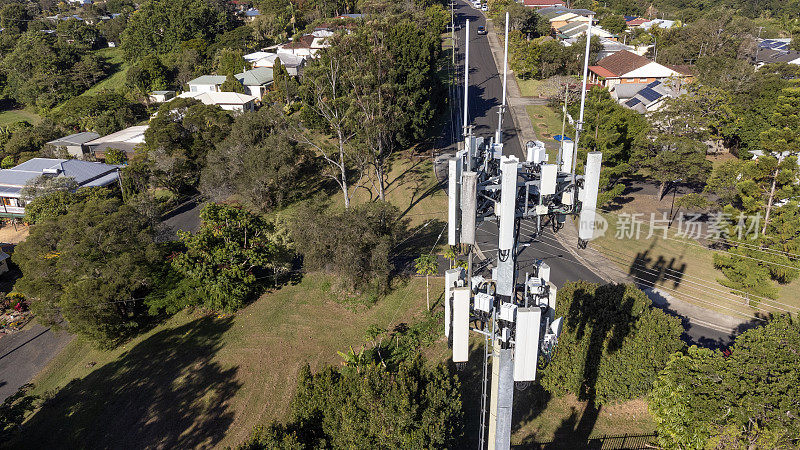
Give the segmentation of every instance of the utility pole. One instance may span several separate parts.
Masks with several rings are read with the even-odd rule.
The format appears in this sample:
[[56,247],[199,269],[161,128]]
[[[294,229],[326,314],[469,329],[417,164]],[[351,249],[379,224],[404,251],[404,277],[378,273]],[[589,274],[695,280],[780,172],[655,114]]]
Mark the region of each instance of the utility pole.
[[[571,174],[575,180],[575,168],[577,165],[577,155],[579,144],[580,135],[584,122],[584,114],[585,104],[587,85],[588,67],[590,52],[591,31],[593,22],[593,15],[590,15],[586,33],[586,42],[584,60],[583,73],[579,119],[576,123],[575,139],[573,144],[572,165],[572,169]],[[576,188],[573,193],[575,203],[577,203],[578,197],[578,191]]]
[[468,128],[468,102],[469,80],[469,59],[470,37],[470,20],[467,18],[465,28],[465,51],[464,74],[464,105],[463,118],[464,136],[467,137],[469,133]]
[[755,57],[755,63],[758,64],[758,56],[760,49],[761,45],[761,41],[760,36],[762,31],[764,27],[759,25],[758,29],[759,29],[757,40],[757,47]]
[[504,63],[503,72],[502,95],[501,105],[498,112],[498,125],[495,137],[495,142],[500,143],[502,142],[502,125],[503,115],[505,111],[506,103],[507,81],[508,57],[508,45],[509,23],[509,13],[507,10],[505,17],[505,27],[504,50]]

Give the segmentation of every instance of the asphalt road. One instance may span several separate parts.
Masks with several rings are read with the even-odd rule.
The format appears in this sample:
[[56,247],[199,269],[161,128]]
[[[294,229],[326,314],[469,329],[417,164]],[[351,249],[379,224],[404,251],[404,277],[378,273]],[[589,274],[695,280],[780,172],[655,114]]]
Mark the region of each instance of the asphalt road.
[[[476,136],[482,136],[488,139],[494,136],[498,123],[498,112],[502,101],[502,77],[497,70],[486,35],[477,35],[478,26],[485,26],[486,19],[481,12],[462,1],[457,1],[454,8],[457,33],[457,68],[461,82],[454,102],[459,106],[459,121],[463,114],[463,81],[465,42],[466,29],[465,24],[466,20],[470,20],[469,90],[468,107],[468,123],[474,126],[473,131]],[[511,114],[507,108],[503,116],[504,154],[524,159],[523,152]]]
[[0,340],[0,402],[15,393],[21,386],[27,383],[55,357],[74,336],[63,331],[57,332],[38,324],[32,324],[24,330],[13,334],[3,336]]

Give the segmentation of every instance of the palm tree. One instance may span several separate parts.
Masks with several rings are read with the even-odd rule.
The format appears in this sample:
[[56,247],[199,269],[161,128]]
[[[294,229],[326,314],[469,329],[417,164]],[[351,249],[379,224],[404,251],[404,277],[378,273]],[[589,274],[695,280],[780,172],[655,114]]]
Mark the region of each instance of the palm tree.
[[438,267],[438,263],[436,255],[431,253],[420,255],[415,261],[415,268],[417,274],[426,276],[426,300],[427,310],[430,311],[429,280],[429,276],[437,274]]

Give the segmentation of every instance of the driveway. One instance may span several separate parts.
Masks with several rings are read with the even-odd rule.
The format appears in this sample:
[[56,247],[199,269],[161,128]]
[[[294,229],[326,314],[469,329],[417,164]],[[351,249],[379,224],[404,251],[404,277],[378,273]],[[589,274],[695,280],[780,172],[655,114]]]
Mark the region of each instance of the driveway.
[[0,338],[0,400],[4,400],[17,391],[19,387],[31,381],[74,337],[65,331],[56,332],[51,329],[35,323],[20,331]]

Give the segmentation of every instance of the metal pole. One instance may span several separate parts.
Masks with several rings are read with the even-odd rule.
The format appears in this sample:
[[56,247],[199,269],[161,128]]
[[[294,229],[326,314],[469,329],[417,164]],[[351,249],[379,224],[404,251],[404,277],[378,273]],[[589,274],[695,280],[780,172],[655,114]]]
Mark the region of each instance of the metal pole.
[[470,31],[470,20],[466,19],[465,38],[465,48],[464,77],[464,105],[463,118],[464,136],[467,136],[468,132],[468,100],[469,78],[469,53]]
[[496,143],[502,143],[502,138],[503,134],[502,129],[502,120],[506,105],[507,80],[508,62],[508,45],[509,23],[509,13],[507,10],[505,18],[505,30],[504,53],[504,66],[503,73],[502,96],[502,102],[498,114],[498,125],[495,140]]
[[[573,183],[575,182],[575,169],[578,165],[577,156],[580,133],[582,131],[584,116],[587,83],[589,56],[590,52],[591,30],[594,15],[590,15],[586,33],[586,43],[584,61],[580,108],[579,119],[576,125],[575,139],[573,148],[572,171],[571,171]],[[578,190],[576,185],[573,190],[574,202],[577,206],[577,200]]]

